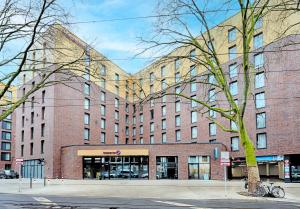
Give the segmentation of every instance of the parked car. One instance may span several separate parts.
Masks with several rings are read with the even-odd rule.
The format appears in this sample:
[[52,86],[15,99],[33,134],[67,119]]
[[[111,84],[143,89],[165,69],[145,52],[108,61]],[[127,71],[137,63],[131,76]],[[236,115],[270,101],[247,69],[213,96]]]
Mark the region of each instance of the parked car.
[[112,178],[116,178],[118,176],[116,172],[117,171],[111,171],[110,173],[107,171],[105,171],[101,173],[101,179]]
[[19,175],[16,171],[12,170],[3,170],[1,171],[0,172],[0,178],[4,178],[8,179],[19,178]]
[[124,178],[131,178],[129,177],[133,178],[137,178],[138,176],[138,174],[137,174],[132,171],[126,170],[122,170],[121,172],[120,170],[119,177]]

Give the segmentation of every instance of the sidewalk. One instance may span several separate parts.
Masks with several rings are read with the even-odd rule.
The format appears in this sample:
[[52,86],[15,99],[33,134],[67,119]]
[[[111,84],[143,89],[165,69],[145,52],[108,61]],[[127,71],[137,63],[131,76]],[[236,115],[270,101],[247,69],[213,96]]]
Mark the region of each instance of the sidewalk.
[[[225,194],[224,183],[225,182],[212,180],[207,181],[193,180],[107,180],[103,181],[97,180],[70,180],[52,179],[48,181],[46,187],[44,187],[44,180],[37,180],[33,181],[33,188],[30,189],[29,179],[22,179],[21,192],[19,193],[19,180],[13,179],[15,180],[0,180],[0,193],[47,195],[72,196],[95,196],[104,198],[109,197],[136,198],[174,199],[255,199],[259,199],[261,198],[243,196],[238,194],[238,192],[245,191],[243,188],[244,182],[240,180],[227,181],[227,190]],[[300,202],[300,184],[279,182],[275,184],[282,186],[285,190],[286,194],[286,198],[282,199],[273,199],[271,200]]]

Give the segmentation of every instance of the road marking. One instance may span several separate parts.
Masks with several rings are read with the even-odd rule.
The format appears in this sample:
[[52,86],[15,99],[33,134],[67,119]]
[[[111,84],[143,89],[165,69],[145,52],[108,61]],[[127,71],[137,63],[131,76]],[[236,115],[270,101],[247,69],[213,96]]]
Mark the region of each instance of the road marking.
[[46,198],[42,197],[33,197],[33,199],[34,199],[40,203],[40,204],[47,205],[57,205],[57,204]]
[[196,206],[182,203],[180,203],[168,201],[154,201],[154,202],[167,204],[176,206],[189,207],[194,207]]

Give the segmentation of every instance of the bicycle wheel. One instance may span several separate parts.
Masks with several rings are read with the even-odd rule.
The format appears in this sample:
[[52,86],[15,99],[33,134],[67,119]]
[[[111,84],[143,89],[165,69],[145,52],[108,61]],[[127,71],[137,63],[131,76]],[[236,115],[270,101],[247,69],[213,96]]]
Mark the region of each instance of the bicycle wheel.
[[279,198],[283,198],[285,195],[284,189],[279,186],[275,186],[275,188],[274,186],[271,192],[274,197]]
[[267,193],[264,187],[260,185],[258,187],[257,185],[256,191],[256,195],[259,196],[264,197]]

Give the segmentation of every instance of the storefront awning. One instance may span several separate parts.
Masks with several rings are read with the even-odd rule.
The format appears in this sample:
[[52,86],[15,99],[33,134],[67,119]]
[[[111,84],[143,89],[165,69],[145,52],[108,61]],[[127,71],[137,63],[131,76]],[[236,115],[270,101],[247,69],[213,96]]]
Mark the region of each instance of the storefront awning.
[[78,150],[77,153],[78,156],[148,156],[149,154],[149,150],[147,149],[121,149],[117,150]]

